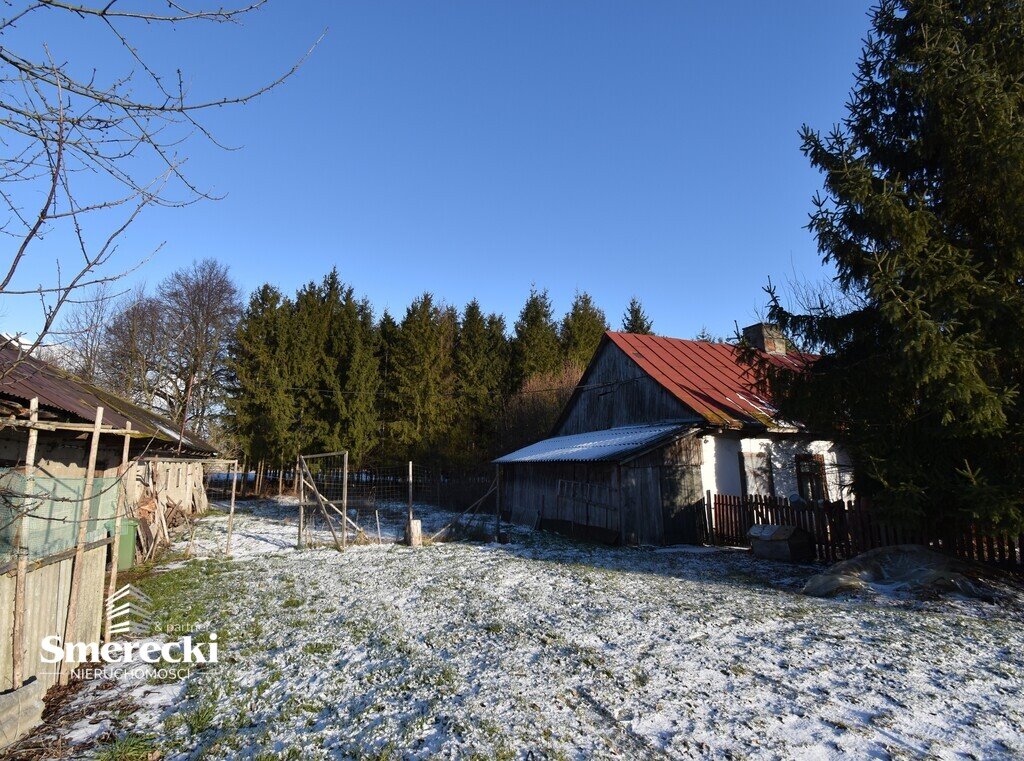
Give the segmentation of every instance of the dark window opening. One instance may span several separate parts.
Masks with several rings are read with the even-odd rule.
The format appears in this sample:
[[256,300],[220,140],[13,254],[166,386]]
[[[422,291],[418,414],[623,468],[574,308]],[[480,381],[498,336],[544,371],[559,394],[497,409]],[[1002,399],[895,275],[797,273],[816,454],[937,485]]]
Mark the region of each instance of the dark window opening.
[[739,459],[742,495],[754,494],[768,496],[774,496],[775,492],[774,485],[774,475],[770,455],[766,452],[739,452]]
[[803,454],[796,457],[796,464],[798,492],[803,499],[808,501],[827,500],[828,492],[823,455],[815,455]]

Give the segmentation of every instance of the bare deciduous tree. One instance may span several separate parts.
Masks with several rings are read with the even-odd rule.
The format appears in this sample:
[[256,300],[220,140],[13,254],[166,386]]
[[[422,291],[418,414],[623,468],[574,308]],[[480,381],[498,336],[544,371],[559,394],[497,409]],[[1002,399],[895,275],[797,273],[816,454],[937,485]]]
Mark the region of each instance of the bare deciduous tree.
[[139,404],[164,414],[179,426],[209,434],[223,405],[228,344],[241,311],[241,296],[226,267],[210,258],[175,271],[159,284],[153,296],[140,286],[116,306],[100,338],[98,382]]
[[171,274],[158,288],[158,297],[165,316],[165,330],[174,335],[176,340],[169,341],[165,357],[170,382],[166,388],[164,398],[169,416],[183,427],[188,423],[190,427],[203,432],[209,431],[210,417],[222,406],[228,345],[241,311],[241,293],[230,277],[227,267],[211,259],[206,259]]
[[[64,307],[80,298],[86,289],[121,278],[133,267],[111,270],[118,242],[135,219],[149,206],[178,207],[213,197],[184,173],[185,148],[195,134],[220,145],[199,119],[206,109],[245,103],[277,86],[296,71],[302,59],[276,79],[245,94],[203,100],[190,97],[182,70],[163,71],[146,59],[132,36],[138,27],[161,28],[237,22],[266,3],[262,0],[233,7],[201,8],[176,0],[162,4],[166,12],[153,12],[154,3],[106,0],[95,5],[57,0],[30,0],[5,3],[8,15],[0,20],[0,209],[0,233],[11,241],[8,265],[0,267],[0,298],[30,298],[38,300],[43,320],[36,338],[24,342],[20,333],[0,339],[0,345],[14,345],[25,355],[38,348]],[[126,61],[121,71],[98,71],[82,61],[65,61],[45,44],[47,28],[60,22],[82,25],[80,37],[90,39],[90,46],[112,45]],[[25,264],[40,248],[41,239],[52,236],[58,243],[69,241],[69,249],[56,254],[56,265],[48,282],[31,284]]]
[[163,308],[157,299],[146,294],[144,286],[139,286],[117,305],[102,338],[103,349],[100,353],[99,376],[103,385],[137,403],[152,409],[161,409],[162,390],[169,385],[168,371],[165,359],[169,343],[174,337],[167,332]]
[[47,347],[45,353],[37,352],[41,358],[66,369],[87,382],[96,383],[100,381],[100,365],[105,346],[105,338],[109,319],[113,316],[114,302],[118,294],[113,291],[110,283],[104,282],[83,291],[82,298],[67,306],[59,332],[52,334],[58,338],[57,342]]

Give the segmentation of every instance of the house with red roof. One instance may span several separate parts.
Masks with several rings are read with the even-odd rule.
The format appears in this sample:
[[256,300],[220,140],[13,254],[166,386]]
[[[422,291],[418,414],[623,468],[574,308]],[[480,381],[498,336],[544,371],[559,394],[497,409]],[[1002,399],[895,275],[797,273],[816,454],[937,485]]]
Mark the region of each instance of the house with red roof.
[[[521,524],[541,526],[583,538],[627,544],[672,544],[698,541],[706,496],[715,494],[780,496],[803,501],[833,501],[851,498],[852,469],[848,456],[837,443],[823,439],[796,422],[783,420],[769,398],[757,388],[752,367],[742,361],[738,347],[730,343],[680,339],[608,331],[548,438],[497,459],[500,508],[505,518]],[[771,325],[759,324],[744,329],[744,336],[767,361],[799,369],[809,358],[790,350],[785,338]]]

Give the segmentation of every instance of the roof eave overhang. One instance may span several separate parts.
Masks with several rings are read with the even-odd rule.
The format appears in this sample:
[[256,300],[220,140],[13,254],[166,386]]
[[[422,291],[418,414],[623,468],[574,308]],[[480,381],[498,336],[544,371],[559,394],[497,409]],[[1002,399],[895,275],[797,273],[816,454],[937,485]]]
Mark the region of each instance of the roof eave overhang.
[[645,445],[642,449],[633,452],[623,458],[620,458],[617,464],[621,465],[625,465],[669,444],[686,437],[695,436],[701,433],[702,429],[698,424],[694,426],[675,431],[670,435],[663,436],[658,440]]

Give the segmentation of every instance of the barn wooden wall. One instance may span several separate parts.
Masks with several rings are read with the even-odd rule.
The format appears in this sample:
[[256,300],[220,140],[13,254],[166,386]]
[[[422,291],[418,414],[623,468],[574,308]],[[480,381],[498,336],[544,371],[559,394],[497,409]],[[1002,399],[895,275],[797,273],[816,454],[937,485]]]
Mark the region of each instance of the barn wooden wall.
[[[44,664],[40,659],[42,639],[50,635],[63,636],[67,615],[73,559],[69,557],[33,569],[26,573],[23,672],[25,680],[36,675],[45,690],[55,683],[57,664]],[[95,643],[100,640],[108,546],[99,546],[84,552],[76,626],[71,640]],[[74,433],[41,431],[39,435],[37,454],[37,474],[56,478],[79,479],[85,478],[89,438]],[[163,499],[194,506],[201,513],[206,505],[202,463],[160,462],[153,470]],[[0,692],[13,688],[13,626],[16,573],[0,573]],[[26,429],[0,429],[0,463],[6,466],[23,465],[27,439]],[[122,446],[122,436],[101,436],[95,474],[98,478],[117,476]],[[130,503],[142,496],[147,466],[132,464],[133,470],[125,480]]]
[[614,487],[618,486],[615,463],[576,463],[570,462],[550,463],[542,462],[537,463],[511,463],[501,465],[501,502],[503,518],[522,525],[535,526],[540,517],[551,520],[560,520],[565,517],[557,513],[556,493],[558,479],[602,484]]
[[586,432],[633,424],[663,423],[668,420],[697,420],[695,414],[643,371],[616,344],[606,341],[581,382],[585,388],[577,389],[567,406],[562,418],[552,435],[559,436]]
[[[635,504],[627,506],[627,513],[636,522],[632,529],[636,538],[628,543],[674,544],[693,541],[692,531],[686,523],[688,516],[687,509],[704,498],[704,490],[701,472],[703,450],[701,436],[686,435],[623,466],[623,472],[633,473],[634,487],[628,491]],[[651,471],[642,478],[636,472],[642,469]]]
[[700,500],[704,494],[701,476],[701,439],[696,437],[684,437],[627,464],[607,463],[511,463],[501,465],[501,502],[505,518],[522,525],[535,526],[542,514],[545,521],[570,521],[573,516],[560,514],[556,496],[558,479],[606,485],[616,490],[619,497],[620,526],[619,541],[629,545],[642,544],[661,545],[686,541],[690,538],[682,534],[678,522],[681,518],[680,511]]

